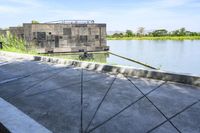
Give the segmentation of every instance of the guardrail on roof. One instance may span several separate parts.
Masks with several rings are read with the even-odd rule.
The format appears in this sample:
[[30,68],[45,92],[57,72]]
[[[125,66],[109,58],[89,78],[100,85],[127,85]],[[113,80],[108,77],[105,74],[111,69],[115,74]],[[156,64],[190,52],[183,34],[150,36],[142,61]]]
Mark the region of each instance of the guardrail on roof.
[[58,21],[54,21],[46,22],[47,23],[57,23],[70,24],[68,23],[75,24],[92,24],[96,21],[92,20],[56,20]]

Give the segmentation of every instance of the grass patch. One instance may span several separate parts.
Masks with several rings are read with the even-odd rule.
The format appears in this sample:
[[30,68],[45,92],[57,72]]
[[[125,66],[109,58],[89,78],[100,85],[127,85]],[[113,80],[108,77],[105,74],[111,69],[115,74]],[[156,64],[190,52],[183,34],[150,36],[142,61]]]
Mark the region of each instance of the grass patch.
[[34,50],[27,50],[26,45],[24,44],[26,44],[24,40],[15,36],[14,36],[8,32],[7,35],[0,35],[0,42],[2,42],[2,47],[4,48],[0,50],[12,52],[23,53],[36,54],[36,51]]
[[145,36],[141,37],[109,37],[111,36],[107,37],[107,40],[200,40],[200,36],[170,36],[156,37],[149,37]]
[[93,57],[90,59],[85,58],[87,59],[81,59],[78,57],[84,53],[61,53],[45,54],[41,54],[39,55],[45,56],[59,58],[71,60],[74,60],[88,62],[93,62],[102,63],[104,64],[108,62],[106,60],[109,55],[107,52],[87,52],[93,54]]

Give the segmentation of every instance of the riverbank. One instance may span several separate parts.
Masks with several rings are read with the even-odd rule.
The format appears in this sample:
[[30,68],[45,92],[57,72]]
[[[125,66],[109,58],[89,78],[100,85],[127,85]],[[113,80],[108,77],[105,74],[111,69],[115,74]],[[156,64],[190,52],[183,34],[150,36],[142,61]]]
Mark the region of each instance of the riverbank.
[[112,37],[108,36],[107,39],[108,40],[200,40],[200,36],[171,36],[157,37],[150,37],[146,36],[140,37]]
[[[65,59],[53,57],[26,54],[16,53],[10,52],[0,51],[0,63],[3,66],[7,64],[12,64],[12,62],[18,62],[16,61],[22,62],[22,60],[27,61],[29,61],[28,60],[32,62],[34,61],[46,63],[50,63],[59,65],[63,65],[80,68],[92,71],[102,72],[104,73],[121,74],[125,76],[129,76],[132,77],[132,76],[144,78],[168,81],[180,83],[197,86],[200,86],[200,77],[195,75],[178,73],[164,71],[158,70],[150,70],[128,66],[113,65],[98,63],[94,62],[90,62],[74,60]],[[29,72],[29,69],[25,69],[23,70],[28,70]]]

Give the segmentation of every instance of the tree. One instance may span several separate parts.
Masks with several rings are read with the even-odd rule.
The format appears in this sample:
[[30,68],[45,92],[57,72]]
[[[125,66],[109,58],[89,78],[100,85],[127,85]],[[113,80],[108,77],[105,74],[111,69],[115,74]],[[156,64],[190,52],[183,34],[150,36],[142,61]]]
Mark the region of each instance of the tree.
[[168,33],[169,32],[165,29],[158,29],[160,30],[156,30],[152,32],[152,35],[156,37],[159,36],[166,36]]
[[32,20],[31,23],[34,24],[38,24],[40,22],[36,20]]
[[198,36],[198,33],[196,32],[191,32],[191,36]]
[[179,32],[180,30],[180,36],[182,36],[186,35],[186,30],[183,26],[183,28],[180,28]]
[[176,31],[172,31],[171,35],[174,36],[179,36],[180,35],[180,31],[178,30],[174,30]]
[[126,30],[126,36],[128,37],[132,37],[134,35],[132,31],[130,30]]
[[139,27],[137,31],[137,35],[141,36],[144,35],[144,29],[146,28],[142,27]]
[[[115,38],[121,37],[121,34],[119,33],[115,33],[111,36],[113,37],[117,37]],[[122,35],[123,35],[123,34],[122,33]]]

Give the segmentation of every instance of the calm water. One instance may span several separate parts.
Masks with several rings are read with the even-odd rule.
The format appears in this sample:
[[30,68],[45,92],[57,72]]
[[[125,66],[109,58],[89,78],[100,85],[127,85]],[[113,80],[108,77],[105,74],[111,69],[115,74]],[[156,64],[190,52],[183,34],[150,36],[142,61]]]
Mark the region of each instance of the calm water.
[[[159,68],[162,70],[181,73],[189,73],[197,75],[200,75],[200,42],[199,40],[195,41],[155,41],[149,40],[151,41],[135,40],[122,41],[116,40],[118,41],[108,41],[108,45],[110,46],[110,51],[127,57],[132,58]],[[111,62],[119,64],[124,65],[134,66],[135,65],[131,62],[119,59],[117,57],[109,56],[111,57],[107,58],[107,62]]]
[[[153,40],[147,41],[139,40],[135,40],[121,41],[118,40],[114,41],[108,41],[108,45],[110,46],[110,51],[116,54],[117,54],[130,58],[137,60],[141,62],[146,63],[154,67],[159,68],[163,70],[180,73],[188,73],[200,76],[200,41],[151,41]],[[114,65],[118,65],[133,66],[139,68],[145,68],[142,66],[137,64],[118,57],[112,55],[106,54],[93,54],[94,58],[92,61],[111,64]],[[61,58],[79,59],[79,55],[77,54],[67,55],[69,54],[54,54],[50,56],[62,57]]]

